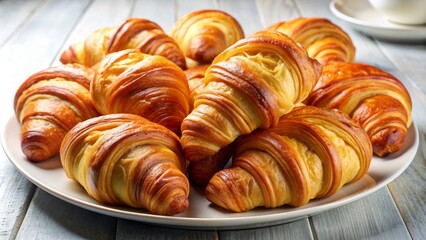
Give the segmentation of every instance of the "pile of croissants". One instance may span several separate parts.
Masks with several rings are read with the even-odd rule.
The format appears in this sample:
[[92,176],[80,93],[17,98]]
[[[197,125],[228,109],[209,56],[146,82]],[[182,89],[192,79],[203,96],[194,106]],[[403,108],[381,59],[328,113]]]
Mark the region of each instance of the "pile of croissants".
[[244,36],[242,28],[235,18],[224,12],[216,10],[202,10],[187,14],[177,21],[168,35],[155,22],[138,18],[128,19],[119,26],[100,29],[92,33],[82,42],[71,45],[60,57],[61,64],[33,74],[17,90],[14,101],[14,109],[21,126],[21,148],[26,157],[33,162],[44,161],[58,154],[66,175],[80,184],[91,197],[104,204],[123,205],[145,209],[154,214],[172,215],[184,212],[190,204],[188,198],[191,184],[202,186],[209,201],[232,212],[243,212],[258,207],[272,208],[284,205],[302,206],[312,199],[327,197],[337,192],[344,184],[356,181],[367,173],[373,154],[382,157],[400,150],[411,123],[412,103],[408,92],[398,79],[377,67],[355,62],[355,48],[351,39],[340,27],[323,18],[298,18],[276,24],[249,36]]

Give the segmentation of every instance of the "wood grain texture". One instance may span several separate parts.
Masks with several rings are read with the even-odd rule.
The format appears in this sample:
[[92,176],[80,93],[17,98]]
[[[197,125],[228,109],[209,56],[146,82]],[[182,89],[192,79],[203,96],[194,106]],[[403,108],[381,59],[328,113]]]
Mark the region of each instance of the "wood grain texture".
[[36,187],[24,177],[14,168],[10,162],[7,162],[7,158],[3,152],[0,155],[0,206],[2,206],[0,209],[0,239],[13,239],[16,235],[20,227],[29,205],[32,199]]
[[[54,57],[71,30],[79,19],[81,14],[88,5],[88,0],[82,0],[69,2],[63,0],[47,2],[36,10],[15,35],[11,37],[9,41],[4,44],[0,50],[0,66],[8,66],[2,69],[2,78],[7,80],[3,81],[2,94],[4,101],[0,101],[0,109],[7,112],[7,117],[11,115],[13,108],[13,97],[18,86],[30,75],[34,73],[50,66]],[[62,10],[67,8],[67,12]]]
[[34,11],[35,11],[45,2],[42,0],[34,0],[36,1],[28,0],[5,0],[0,2],[0,27],[1,31],[0,38],[0,48],[6,40],[18,31],[21,26],[30,18]]
[[175,2],[168,0],[159,0],[155,1],[149,0],[140,0],[135,2],[131,12],[130,17],[144,18],[152,21],[156,23],[167,33],[168,33],[174,23]]
[[[320,239],[327,239],[331,240],[348,239],[410,239],[410,236],[406,229],[404,224],[393,202],[389,201],[390,195],[385,187],[377,192],[368,196],[363,199],[312,217],[316,235]],[[368,209],[365,205],[368,204]]]
[[217,2],[217,0],[176,0],[175,18],[174,21],[176,21],[181,17],[188,13],[199,10],[206,9],[218,9]]
[[61,64],[59,60],[60,56],[64,50],[68,48],[71,44],[85,40],[87,36],[98,29],[105,27],[110,27],[118,25],[125,21],[130,15],[132,11],[134,5],[134,1],[130,0],[123,0],[118,2],[113,0],[93,0],[81,16],[78,22],[71,33],[63,44],[54,61],[54,65]]
[[73,205],[53,196],[39,188],[35,194],[21,227],[17,235],[17,239],[24,239],[31,236],[32,239],[115,239],[116,219],[105,215],[95,213]]
[[[78,13],[81,13],[89,2],[84,0],[82,1],[73,1],[69,3],[66,1],[47,1],[35,8],[28,8],[27,19],[19,25],[14,33],[0,49],[0,66],[2,66],[2,77],[4,80],[0,92],[2,99],[0,102],[0,108],[2,111],[1,126],[4,126],[6,119],[13,115],[13,107],[12,102],[15,91],[22,81],[23,81],[31,74],[41,69],[48,67],[63,41],[76,22],[80,17]],[[26,211],[35,191],[35,186],[19,173],[8,160],[3,151],[0,155],[0,207],[0,238],[14,238],[26,213]],[[20,11],[15,12],[14,9],[8,9],[2,5],[2,9],[6,9],[9,14],[18,14],[12,18],[23,16]],[[67,6],[70,12],[65,13],[61,13],[60,9],[62,9]],[[8,6],[13,8],[13,4]],[[50,20],[55,18],[55,22]]]
[[282,224],[265,228],[258,228],[242,230],[226,231],[219,231],[219,237],[221,240],[246,239],[244,240],[265,239],[271,240],[280,239],[314,239],[307,218],[301,220],[284,224]]
[[218,239],[217,231],[190,230],[169,228],[161,226],[150,225],[138,222],[125,220],[120,220],[117,225],[117,239],[124,239],[122,240],[131,239],[158,240],[164,240],[168,239],[179,240],[189,240],[193,239],[208,240]]
[[218,7],[223,10],[227,12],[237,19],[241,24],[244,31],[245,36],[248,36],[254,33],[263,29],[255,2],[255,0],[236,1],[218,0]]
[[283,21],[289,20],[301,16],[293,1],[289,0],[256,0],[256,5],[258,10],[259,16],[261,23],[264,28],[268,27],[278,22]]

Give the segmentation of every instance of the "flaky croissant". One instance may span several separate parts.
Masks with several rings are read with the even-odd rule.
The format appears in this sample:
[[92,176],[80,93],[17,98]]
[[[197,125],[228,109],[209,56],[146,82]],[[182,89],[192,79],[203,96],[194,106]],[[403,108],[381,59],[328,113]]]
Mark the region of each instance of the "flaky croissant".
[[292,40],[284,34],[274,31],[263,31],[239,41],[220,54],[206,72],[204,80],[206,85],[199,93],[195,101],[194,109],[182,122],[182,135],[181,140],[185,155],[189,161],[197,161],[211,157],[221,149],[235,140],[238,136],[249,133],[258,128],[268,128],[276,125],[279,118],[305,99],[311,91],[316,83],[321,71],[321,66],[316,60],[309,58],[305,50],[301,48]]
[[[224,168],[231,156],[233,151],[232,144],[230,144],[212,156],[198,161],[194,161],[189,164],[188,177],[192,183],[201,186],[205,186],[213,175],[218,171]],[[204,80],[205,72],[209,66],[206,64],[191,68],[184,71],[188,81],[190,93],[190,106],[193,110],[194,103],[199,93],[204,87]]]
[[35,162],[43,161],[59,153],[60,144],[66,133],[79,122],[99,115],[98,114],[91,100],[89,89],[90,82],[93,77],[93,71],[87,67],[77,64],[68,64],[46,69],[36,73],[29,77],[19,88],[16,92],[14,100],[14,107],[15,113],[21,125],[21,147],[23,152],[28,159]]
[[158,123],[179,134],[181,122],[187,115],[189,111],[189,89],[185,74],[182,69],[169,60],[161,56],[144,54],[137,50],[130,49],[109,54],[97,65],[97,73],[90,86],[90,90],[92,98],[96,107],[101,114],[122,113],[129,113],[138,115],[144,117],[153,122]]
[[157,124],[151,122],[139,116],[128,114],[112,114],[90,119],[79,124],[72,128],[66,136],[61,146],[60,159],[66,175],[83,186],[89,195],[100,202],[113,205],[127,205],[133,207],[146,209],[155,214],[172,215],[180,213],[186,210],[188,206],[189,184],[185,174],[187,164],[182,155],[179,138],[169,130]]
[[336,110],[321,109],[310,106],[296,108],[291,112],[281,118],[277,126],[269,129],[256,131],[237,140],[235,153],[231,167],[220,171],[213,176],[206,188],[205,193],[208,200],[217,205],[234,212],[240,212],[247,211],[260,206],[272,208],[288,204],[294,206],[302,206],[312,199],[326,197],[336,193],[344,184],[358,180],[367,173],[372,157],[372,148],[367,135],[363,129],[346,115]]
[[309,56],[316,59],[322,64],[326,64],[332,62],[353,62],[355,58],[355,47],[349,35],[338,26],[327,19],[321,18],[296,18],[289,21],[279,22],[266,29],[279,31],[285,33],[295,41],[301,44],[307,49]]
[[186,63],[184,55],[175,41],[163,31],[161,27],[155,23],[146,19],[138,18],[130,18],[117,27],[109,27],[100,29],[89,35],[85,41],[71,45],[68,49],[63,52],[60,59],[61,63],[79,63],[91,67],[103,59],[107,54],[127,49],[137,49],[146,54],[163,56],[170,60],[183,69],[186,69]]
[[192,111],[194,104],[194,103],[199,91],[204,87],[204,79],[205,73],[207,69],[210,66],[207,64],[203,65],[201,65],[196,67],[185,70],[184,72],[186,76],[188,82],[190,94],[190,107]]
[[325,66],[322,74],[317,85],[306,101],[306,104],[320,107],[335,108],[345,112],[363,127],[370,137],[373,147],[374,153],[379,156],[383,156],[398,151],[402,146],[406,137],[407,129],[410,125],[412,121],[411,115],[412,107],[412,103],[409,93],[400,81],[392,75],[372,66],[359,63],[333,63]]
[[170,35],[179,45],[187,59],[189,67],[195,66],[201,64],[211,63],[217,55],[237,41],[245,37],[243,31],[237,20],[230,15],[222,11],[216,10],[199,10],[187,14],[180,18],[174,25],[170,33]]

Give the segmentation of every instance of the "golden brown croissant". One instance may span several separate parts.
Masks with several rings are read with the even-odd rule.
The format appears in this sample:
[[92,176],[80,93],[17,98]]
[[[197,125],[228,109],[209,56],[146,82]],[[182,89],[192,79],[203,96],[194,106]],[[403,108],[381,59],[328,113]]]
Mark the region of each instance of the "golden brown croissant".
[[383,156],[398,151],[402,146],[406,136],[407,129],[410,125],[412,120],[411,116],[412,106],[410,95],[400,81],[390,74],[383,71],[375,67],[364,64],[356,63],[333,63],[325,66],[322,74],[317,85],[306,101],[306,104],[320,107],[335,108],[345,112],[363,127],[369,135],[373,145],[374,152],[379,156]]
[[185,74],[188,82],[190,94],[190,107],[192,111],[194,104],[194,103],[199,91],[204,87],[204,80],[205,72],[209,66],[208,64],[204,64],[206,65],[201,65],[184,71]]
[[[224,148],[214,155],[204,159],[189,163],[188,176],[191,181],[197,185],[201,186],[205,186],[213,175],[218,171],[224,168],[230,158],[232,154],[232,143]],[[209,66],[206,64],[191,68],[184,71],[188,81],[190,93],[190,104],[192,110],[197,96],[199,91],[201,91],[204,87],[204,80],[205,72]]]
[[162,30],[162,28],[155,23],[146,19],[136,18],[129,18],[118,27],[105,28],[98,30],[93,33],[83,42],[77,43],[72,45],[62,53],[60,60],[63,63],[79,63],[90,67],[101,61],[103,57],[110,53],[128,49],[137,49],[146,54],[163,56],[175,63],[183,69],[186,69],[185,57],[176,42]]
[[326,64],[332,62],[353,62],[355,57],[355,48],[349,35],[339,27],[327,19],[321,18],[296,18],[289,21],[276,23],[268,28],[270,30],[276,30],[285,33],[295,41],[299,43],[306,48],[310,57],[314,58],[322,64]]
[[190,162],[208,158],[215,154],[222,148],[234,141],[238,136],[252,132],[256,128],[267,128],[276,125],[280,117],[291,110],[295,105],[302,102],[308,95],[316,83],[321,71],[321,66],[316,60],[309,58],[305,50],[300,47],[292,40],[284,34],[274,31],[262,31],[238,42],[220,54],[206,72],[204,80],[206,85],[199,93],[195,102],[194,110],[185,118],[182,124],[182,135],[181,140],[185,155]]
[[372,148],[367,135],[363,129],[346,115],[336,110],[321,109],[310,106],[296,107],[292,112],[282,117],[277,126],[269,129],[259,130],[240,138],[236,143],[236,150],[231,167],[220,171],[213,176],[206,188],[205,193],[209,201],[228,210],[236,212],[243,212],[261,206],[272,208],[288,204],[294,206],[301,206],[307,203],[310,199],[330,196],[339,190],[344,184],[358,180],[367,172],[372,158]]
[[209,181],[213,176],[217,172],[223,169],[229,161],[234,151],[234,144],[232,143],[222,148],[215,154],[206,158],[197,161],[193,161],[189,163],[188,173],[188,177],[194,185],[202,186],[206,186]]
[[211,63],[217,55],[237,41],[245,37],[243,31],[237,20],[227,13],[217,10],[201,10],[199,11],[192,12],[180,18],[174,25],[170,34],[172,38],[174,38],[179,45],[187,59],[189,67],[200,64]]
[[21,147],[23,152],[29,160],[36,162],[43,161],[59,153],[60,144],[66,133],[77,123],[90,118],[97,116],[98,114],[91,100],[89,89],[90,82],[93,77],[93,71],[85,66],[74,64],[68,64],[46,69],[32,75],[20,86],[15,95],[14,102],[14,107],[15,113],[19,121],[22,125],[21,130]]
[[133,207],[146,209],[155,214],[172,215],[180,213],[186,210],[188,206],[189,184],[185,174],[187,163],[182,156],[179,138],[169,130],[157,124],[151,122],[139,116],[128,114],[110,114],[87,120],[75,126],[66,136],[61,146],[60,155],[61,162],[67,176],[81,184],[90,196],[100,202],[115,205],[127,205]]
[[90,91],[95,105],[99,112],[103,114],[120,113],[130,113],[142,116],[153,122],[158,123],[179,134],[182,120],[186,117],[189,112],[189,89],[185,74],[182,69],[169,60],[161,56],[144,54],[137,50],[129,49],[107,55],[97,66],[97,73],[91,85]]

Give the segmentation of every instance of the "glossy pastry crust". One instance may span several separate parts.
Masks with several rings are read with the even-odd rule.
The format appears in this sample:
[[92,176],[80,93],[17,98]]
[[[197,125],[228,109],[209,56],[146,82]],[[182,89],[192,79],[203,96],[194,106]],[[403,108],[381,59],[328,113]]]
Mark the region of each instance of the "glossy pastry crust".
[[97,73],[94,80],[91,85],[90,89],[92,98],[98,111],[103,114],[120,113],[130,113],[142,116],[153,122],[158,123],[179,134],[181,122],[189,114],[189,89],[185,74],[182,69],[169,60],[161,56],[144,54],[137,50],[125,50],[107,55],[104,59],[97,67]]
[[29,160],[36,162],[43,161],[59,153],[60,144],[66,133],[77,123],[98,115],[90,97],[89,86],[94,74],[92,70],[82,65],[76,64],[68,64],[46,69],[36,73],[31,76],[24,82],[21,85],[15,93],[14,106],[15,113],[21,125],[21,147],[23,152]]
[[182,143],[185,155],[189,161],[196,161],[210,157],[235,140],[238,136],[249,133],[258,128],[268,128],[276,125],[280,116],[292,110],[293,107],[303,101],[308,95],[316,83],[321,71],[321,66],[316,60],[309,58],[305,50],[301,48],[292,40],[284,34],[274,31],[261,31],[236,43],[216,57],[212,65],[206,71],[204,81],[206,86],[199,92],[193,111],[186,117],[182,124]]
[[240,212],[247,211],[260,206],[272,208],[288,204],[294,206],[301,206],[306,204],[310,199],[330,196],[338,191],[343,185],[357,180],[364,176],[368,170],[372,157],[372,148],[367,135],[363,129],[346,115],[336,110],[321,109],[310,106],[297,107],[296,109],[280,118],[278,125],[269,129],[258,130],[248,135],[240,137],[236,144],[236,150],[231,167],[220,171],[213,176],[206,188],[205,193],[208,200],[217,205],[234,212]]
[[169,130],[160,125],[151,122],[139,116],[128,114],[110,114],[87,120],[74,127],[66,136],[61,146],[60,157],[64,170],[67,176],[81,184],[90,196],[102,203],[114,205],[126,205],[137,208],[144,208],[155,214],[172,215],[180,213],[186,210],[188,206],[189,184],[185,175],[187,164],[181,153],[181,148],[179,138]]
[[207,69],[210,65],[209,64],[206,64],[185,70],[184,72],[186,76],[188,82],[190,94],[190,104],[191,110],[193,109],[195,101],[200,90],[205,87],[204,83],[204,79],[205,73]]
[[163,31],[161,27],[155,23],[146,19],[138,18],[130,18],[117,27],[108,27],[97,30],[91,34],[82,42],[76,43],[72,45],[62,53],[60,60],[63,63],[79,63],[91,67],[102,60],[107,54],[127,49],[137,49],[144,53],[152,55],[160,55],[170,60],[183,69],[186,69],[186,63],[185,58],[177,43]]
[[408,128],[411,124],[412,120],[411,116],[412,104],[410,96],[407,90],[399,80],[390,74],[378,68],[366,64],[356,63],[334,63],[324,67],[323,72],[314,90],[306,101],[306,104],[320,107],[333,108],[339,109],[349,115],[364,128],[370,137],[374,149],[374,153],[379,156],[383,156],[398,151],[402,146],[404,142]]
[[302,17],[283,22],[279,22],[266,29],[279,31],[286,34],[294,40],[302,45],[307,50],[310,57],[314,58],[324,65],[333,62],[353,62],[355,58],[355,47],[349,35],[342,29],[327,19],[323,18],[308,18]]
[[202,64],[211,63],[217,55],[237,41],[245,37],[240,25],[236,19],[227,13],[217,10],[202,10],[192,12],[180,18],[174,25],[169,35],[176,40],[185,55],[192,64],[187,64],[192,66]]

